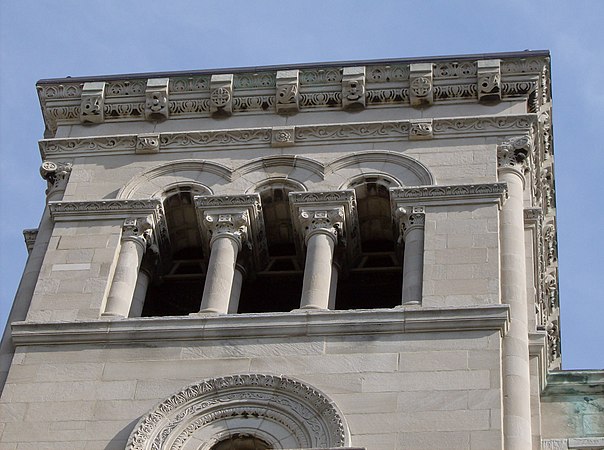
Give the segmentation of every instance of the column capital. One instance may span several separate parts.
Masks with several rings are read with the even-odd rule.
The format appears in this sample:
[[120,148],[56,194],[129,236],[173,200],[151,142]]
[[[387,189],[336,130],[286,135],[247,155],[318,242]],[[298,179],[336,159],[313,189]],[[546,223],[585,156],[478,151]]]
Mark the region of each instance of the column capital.
[[342,190],[340,191],[305,192],[293,192],[289,194],[291,212],[295,231],[297,236],[296,243],[299,247],[300,255],[304,254],[304,249],[309,237],[315,233],[324,233],[330,235],[336,244],[339,244],[345,248],[343,255],[348,262],[356,259],[360,254],[360,233],[356,208],[356,199],[354,190]]
[[72,170],[72,164],[70,163],[55,162],[49,161],[44,161],[40,168],[40,176],[48,182],[46,193],[47,197],[48,197],[55,193],[60,192],[65,190]]
[[204,247],[204,254],[209,255],[212,243],[219,237],[228,237],[236,241],[240,250],[248,246],[250,250],[252,267],[257,270],[262,269],[268,260],[268,251],[260,198],[258,194],[241,194],[239,195],[195,196],[194,198],[199,224],[203,236],[202,243]]
[[152,214],[147,216],[138,218],[129,218],[124,221],[122,228],[122,236],[121,238],[122,242],[127,241],[131,241],[141,245],[144,251],[153,244],[154,237],[153,239],[154,219]]
[[404,240],[409,232],[414,229],[423,229],[425,224],[425,206],[412,206],[406,207],[400,206],[395,211],[395,218],[397,219],[402,239]]
[[498,167],[499,171],[513,171],[521,175],[523,179],[525,174],[530,170],[531,157],[534,147],[532,137],[528,135],[520,136],[507,138],[498,143],[497,148]]

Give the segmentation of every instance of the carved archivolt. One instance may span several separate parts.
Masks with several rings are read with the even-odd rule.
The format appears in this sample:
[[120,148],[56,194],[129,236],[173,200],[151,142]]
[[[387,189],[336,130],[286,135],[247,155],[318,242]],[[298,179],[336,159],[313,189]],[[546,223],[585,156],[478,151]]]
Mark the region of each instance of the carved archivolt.
[[209,450],[216,443],[234,434],[248,434],[264,441],[273,449],[304,448],[326,448],[343,447],[349,444],[350,437],[346,422],[334,403],[318,390],[302,382],[282,376],[259,374],[244,374],[208,379],[188,386],[163,401],[140,420],[130,435],[126,450],[194,449]]

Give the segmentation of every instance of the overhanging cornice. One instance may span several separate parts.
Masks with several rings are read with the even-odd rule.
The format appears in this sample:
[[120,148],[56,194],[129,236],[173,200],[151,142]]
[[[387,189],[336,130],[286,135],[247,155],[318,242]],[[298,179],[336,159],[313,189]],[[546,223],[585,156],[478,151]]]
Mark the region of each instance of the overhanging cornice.
[[141,200],[109,200],[87,201],[52,201],[47,204],[53,221],[103,220],[108,219],[123,219],[148,214],[161,214],[162,204],[160,200],[152,199],[145,199]]
[[165,317],[69,322],[16,322],[12,324],[12,335],[15,346],[99,343],[130,344],[134,342],[184,341],[191,340],[199,341],[235,338],[239,339],[264,337],[275,338],[307,336],[369,335],[435,332],[490,331],[505,335],[509,322],[509,305],[490,305],[488,306],[448,308],[402,308],[372,310],[322,311],[252,314],[212,315],[197,314],[181,317]]
[[[317,143],[333,141],[343,142],[370,141],[409,140],[412,120],[395,121],[357,122],[291,126],[290,130],[292,145],[312,145]],[[272,135],[283,131],[282,127],[259,127],[257,128],[238,128],[215,130],[158,133],[158,152],[174,152],[222,148],[250,147],[264,147],[272,145]],[[531,131],[538,119],[536,113],[504,116],[485,116],[442,118],[432,119],[433,139],[441,139],[461,137],[479,137],[483,136],[525,134]],[[139,135],[135,134],[122,135],[43,139],[38,142],[43,160],[62,157],[93,156],[136,153]]]

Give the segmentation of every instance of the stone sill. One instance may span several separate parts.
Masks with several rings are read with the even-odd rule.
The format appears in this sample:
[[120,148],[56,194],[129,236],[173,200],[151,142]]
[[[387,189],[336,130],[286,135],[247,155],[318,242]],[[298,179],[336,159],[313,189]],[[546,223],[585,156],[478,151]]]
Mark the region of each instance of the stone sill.
[[92,321],[64,322],[15,322],[11,324],[13,340],[16,346],[96,343],[122,343],[183,340],[208,340],[238,338],[264,338],[302,336],[323,336],[396,334],[430,332],[486,331],[498,331],[503,336],[507,331],[509,323],[509,305],[488,305],[487,306],[444,308],[400,307],[389,309],[333,311],[328,310],[275,313],[220,315],[206,314],[195,314],[183,316],[115,319],[103,319]]

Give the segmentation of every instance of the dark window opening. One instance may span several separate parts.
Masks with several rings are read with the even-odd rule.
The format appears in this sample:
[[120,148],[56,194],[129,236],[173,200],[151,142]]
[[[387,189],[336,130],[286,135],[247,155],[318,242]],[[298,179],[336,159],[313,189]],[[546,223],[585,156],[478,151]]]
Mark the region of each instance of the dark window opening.
[[271,446],[264,441],[254,436],[246,434],[234,433],[234,434],[225,439],[222,440],[212,446],[211,450],[270,450]]

